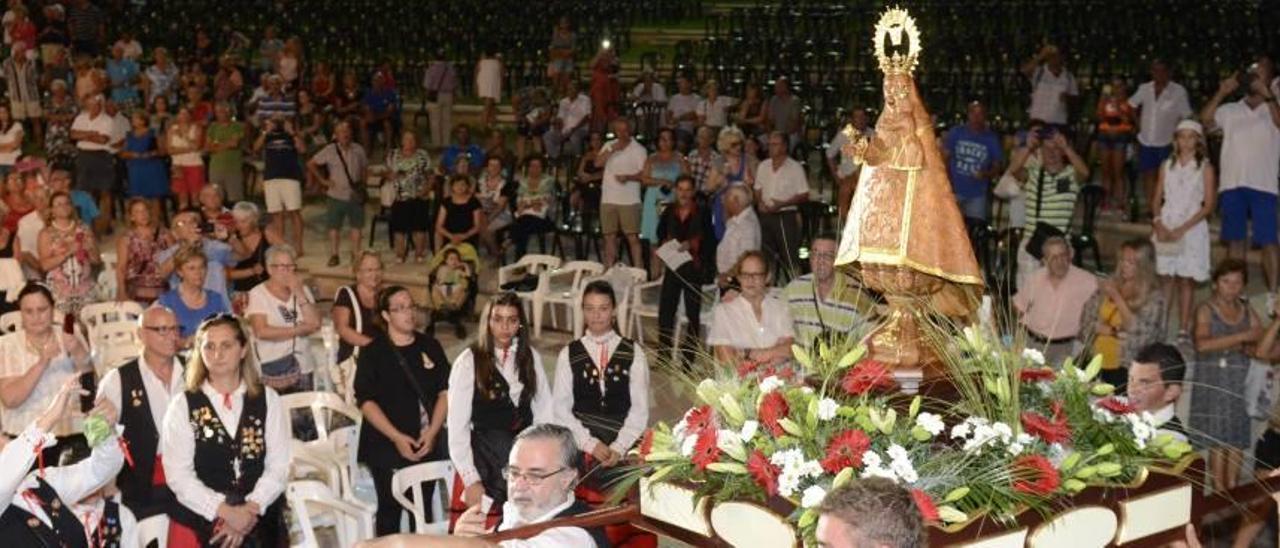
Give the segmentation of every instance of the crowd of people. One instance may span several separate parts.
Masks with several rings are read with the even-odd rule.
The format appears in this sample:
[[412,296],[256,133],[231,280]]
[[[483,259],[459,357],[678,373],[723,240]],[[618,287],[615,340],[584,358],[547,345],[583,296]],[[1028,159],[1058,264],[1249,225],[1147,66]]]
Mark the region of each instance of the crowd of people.
[[[326,316],[299,265],[306,241],[302,210],[309,197],[323,201],[327,267],[350,266],[353,282],[336,291],[331,309],[338,363],[352,366],[350,394],[361,415],[358,457],[374,481],[378,535],[400,533],[400,508],[391,491],[394,473],[414,463],[449,459],[457,473],[449,511],[457,532],[476,534],[572,514],[603,501],[601,490],[650,423],[651,367],[691,367],[704,350],[722,363],[793,373],[792,348],[865,331],[875,325],[877,296],[835,265],[839,240],[801,217],[820,176],[834,181],[830,204],[844,220],[862,172],[846,149],[876,135],[870,109],[854,107],[817,166],[801,153],[812,140],[788,78],[745,85],[741,98],[724,95],[718,82],[680,74],[670,92],[651,70],[629,91],[618,82],[618,53],[605,45],[578,78],[572,22],[563,18],[550,33],[547,85],[504,91],[502,56],[487,52],[476,66],[474,88],[482,106],[480,130],[452,122],[460,71],[442,52],[433,52],[422,78],[430,130],[422,136],[406,120],[394,73],[384,66],[364,75],[306,58],[304,44],[266,27],[256,43],[198,28],[189,59],[138,43],[129,32],[108,39],[103,11],[87,0],[31,13],[17,0],[4,15],[6,101],[0,105],[0,263],[1,309],[18,312],[16,331],[0,336],[0,430],[8,441],[0,458],[0,538],[29,542],[136,535],[136,522],[161,513],[170,517],[169,546],[274,544],[286,535],[282,493],[290,477],[290,437],[314,435],[314,426],[285,413],[279,396],[317,389],[312,343]],[[1280,80],[1268,56],[1227,78],[1197,113],[1168,62],[1158,61],[1132,95],[1118,78],[1086,110],[1063,52],[1049,45],[1020,67],[1032,86],[1026,129],[1010,136],[993,132],[980,101],[940,141],[958,208],[973,226],[993,222],[996,199],[1023,234],[1010,306],[1028,341],[1052,362],[1101,355],[1103,376],[1163,424],[1209,450],[1212,489],[1233,487],[1250,446],[1261,469],[1280,467],[1280,411],[1250,409],[1243,398],[1254,364],[1278,359],[1275,296],[1280,273],[1276,197],[1280,192]],[[514,292],[489,295],[474,340],[452,357],[417,314],[452,322],[459,341],[476,307],[480,267],[525,256],[534,240],[575,221],[599,229],[602,265],[629,264],[660,284],[657,346],[617,331],[620,293],[608,280],[585,285],[580,306],[586,334],[561,347],[553,365],[534,348],[526,308]],[[1102,213],[1139,203],[1152,235],[1119,245],[1113,270],[1101,277],[1076,265],[1074,248],[1085,195],[1100,188]],[[102,299],[139,302],[137,359],[102,373],[93,396],[80,383],[95,378],[97,352],[79,312]],[[844,539],[873,523],[901,539],[919,536],[919,523],[876,522],[865,514],[902,503],[890,487],[870,482],[832,493],[822,507],[818,533]],[[384,281],[384,260],[407,264],[430,280],[427,301]],[[549,542],[612,542],[643,537],[624,526],[593,530],[544,532]],[[1249,242],[1259,248],[1268,301],[1256,312],[1246,299]],[[388,256],[362,246],[380,200],[393,238]],[[1228,257],[1213,264],[1210,221],[1217,212]],[[1099,120],[1091,136],[1073,135],[1071,119],[1085,110]],[[1194,381],[1186,429],[1174,413],[1185,381]],[[497,106],[509,100],[515,114],[512,151]],[[88,436],[89,416],[124,428]],[[1268,417],[1268,429],[1255,441],[1249,421]],[[1245,521],[1239,538],[1251,538],[1261,524]],[[1197,304],[1196,287],[1208,283],[1211,295]],[[77,512],[49,511],[54,501]]]

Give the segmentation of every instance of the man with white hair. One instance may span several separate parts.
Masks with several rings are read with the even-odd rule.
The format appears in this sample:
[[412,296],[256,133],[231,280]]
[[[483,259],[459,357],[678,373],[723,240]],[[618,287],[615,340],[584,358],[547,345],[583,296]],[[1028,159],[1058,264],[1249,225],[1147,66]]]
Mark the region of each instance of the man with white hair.
[[[508,500],[503,506],[503,520],[495,530],[501,532],[589,512],[589,507],[574,496],[574,489],[579,480],[580,454],[572,434],[566,427],[556,424],[536,424],[527,428],[517,436],[502,474],[508,479]],[[493,542],[476,537],[495,532],[485,527],[486,511],[478,504],[466,511],[458,520],[452,537],[437,537],[418,535],[394,535],[359,545],[365,548],[407,548],[411,547],[472,548],[602,547],[610,545],[601,527],[552,526],[526,538]]]
[[725,232],[716,250],[716,264],[720,282],[727,282],[727,274],[744,252],[761,249],[761,229],[758,217],[751,205],[751,191],[744,186],[736,185],[725,191],[724,205],[727,219]]
[[1046,239],[1042,247],[1043,267],[1031,274],[1028,281],[1013,298],[1013,305],[1028,336],[1027,346],[1043,351],[1047,364],[1058,368],[1064,359],[1074,354],[1084,306],[1098,289],[1098,280],[1096,276],[1073,265],[1071,248],[1062,236],[1054,236]]

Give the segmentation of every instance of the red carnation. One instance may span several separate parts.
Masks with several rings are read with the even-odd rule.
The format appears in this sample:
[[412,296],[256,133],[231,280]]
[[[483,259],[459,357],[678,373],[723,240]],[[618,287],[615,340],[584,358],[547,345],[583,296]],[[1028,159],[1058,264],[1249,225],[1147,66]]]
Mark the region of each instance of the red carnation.
[[699,433],[691,459],[695,465],[697,470],[702,471],[710,464],[717,462],[721,452],[717,443],[717,431],[713,428],[709,428]]
[[744,378],[754,374],[759,367],[758,363],[752,360],[745,359],[740,361],[737,367],[737,373],[740,378]]
[[789,412],[789,407],[787,401],[780,391],[775,390],[767,393],[762,397],[758,412],[759,423],[763,426],[775,437],[781,436],[785,433],[779,423],[781,419],[786,417]]
[[1050,461],[1042,455],[1027,455],[1014,459],[1010,472],[1012,479],[1012,488],[1016,491],[1037,496],[1047,496],[1056,491],[1060,485],[1060,477],[1058,472]]
[[650,452],[651,452],[654,439],[654,430],[651,428],[645,431],[638,449],[639,455],[643,458],[647,457]]
[[827,445],[825,458],[820,462],[823,469],[829,473],[836,474],[847,467],[861,467],[865,452],[870,448],[871,441],[868,435],[861,430],[851,429],[839,433],[832,437]]
[[940,521],[938,510],[936,505],[928,494],[922,490],[918,489],[911,489],[910,493],[923,519],[927,523],[935,523]]
[[749,473],[760,487],[764,489],[769,496],[773,496],[777,493],[778,483],[778,477],[780,473],[780,468],[770,462],[766,456],[759,450],[754,450],[747,459],[746,467]]
[[1020,381],[1026,382],[1053,381],[1057,374],[1051,368],[1025,368],[1020,370]]
[[705,430],[715,430],[713,409],[708,405],[704,405],[690,410],[686,418],[686,435],[695,435]]
[[1116,415],[1121,415],[1133,413],[1137,411],[1136,407],[1130,403],[1115,397],[1108,397],[1097,401],[1098,406]]
[[872,360],[864,360],[851,369],[842,380],[842,386],[847,393],[854,395],[863,395],[875,391],[891,391],[898,385],[886,364]]

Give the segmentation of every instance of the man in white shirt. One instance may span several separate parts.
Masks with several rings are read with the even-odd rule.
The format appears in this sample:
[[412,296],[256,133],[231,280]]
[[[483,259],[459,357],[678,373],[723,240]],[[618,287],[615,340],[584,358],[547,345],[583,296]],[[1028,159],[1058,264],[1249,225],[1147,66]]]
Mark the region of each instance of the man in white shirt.
[[1171,81],[1171,70],[1165,61],[1156,58],[1150,65],[1151,82],[1142,83],[1128,101],[1131,106],[1139,111],[1137,139],[1139,143],[1138,158],[1138,167],[1144,191],[1149,203],[1154,203],[1154,181],[1160,165],[1168,156],[1172,149],[1171,145],[1176,125],[1184,118],[1192,114],[1186,89],[1182,85]]
[[842,153],[844,146],[860,136],[864,136],[869,139],[874,136],[874,128],[870,127],[869,118],[866,110],[856,105],[850,112],[850,125],[853,131],[849,135],[844,131],[837,131],[828,145],[825,154],[829,171],[838,183],[837,194],[838,219],[842,222],[846,217],[852,199],[860,169],[860,165],[854,163],[852,157]]
[[668,99],[665,88],[656,78],[652,70],[646,70],[642,75],[640,80],[632,91],[631,96],[636,102],[665,103]]
[[588,123],[592,109],[592,104],[589,97],[581,93],[580,84],[576,81],[570,81],[566,96],[559,101],[556,115],[552,118],[551,128],[543,134],[543,142],[549,158],[558,159],[564,150],[571,155],[578,155],[582,153],[582,143],[588,132]]
[[128,441],[136,465],[121,469],[117,482],[125,505],[140,519],[167,512],[166,505],[173,503],[173,495],[165,483],[162,474],[156,475],[162,459],[159,443],[159,430],[171,397],[183,391],[184,382],[183,367],[175,357],[178,348],[180,327],[174,312],[162,306],[152,305],[138,319],[137,337],[144,347],[140,357],[108,372],[99,384],[98,397],[112,403],[120,412],[120,422],[124,429],[123,437]]
[[595,166],[603,169],[599,218],[604,241],[603,259],[607,268],[613,266],[617,259],[617,237],[620,232],[627,240],[632,266],[643,267],[638,236],[640,224],[641,198],[641,180],[648,154],[643,146],[632,139],[630,120],[622,116],[611,121],[615,139],[605,144],[595,158]]
[[[1218,91],[1202,110],[1200,119],[1206,128],[1219,127],[1224,135],[1220,163],[1219,200],[1222,216],[1221,239],[1228,244],[1228,257],[1244,259],[1247,248],[1248,224],[1252,223],[1252,242],[1262,248],[1263,268],[1269,295],[1274,295],[1277,287],[1277,270],[1280,265],[1280,255],[1277,250],[1277,195],[1280,191],[1277,179],[1280,174],[1280,105],[1268,85],[1273,75],[1270,63],[1258,63],[1243,75],[1234,75],[1222,81]],[[1222,105],[1223,99],[1242,88],[1246,96],[1238,101]],[[1269,308],[1274,309],[1274,297],[1269,297]]]
[[36,208],[19,219],[16,231],[16,237],[21,255],[18,259],[22,265],[25,277],[29,280],[43,280],[43,273],[38,258],[38,236],[45,226],[45,220],[49,205],[49,192],[46,186],[27,182],[25,192],[29,203],[34,204]]
[[809,187],[803,167],[788,155],[789,138],[781,131],[773,131],[768,138],[769,158],[758,164],[754,188],[765,252],[771,255],[778,272],[792,275],[798,272],[798,253],[801,243],[801,225],[798,206],[809,200]]
[[744,186],[732,186],[726,191],[724,202],[727,219],[725,232],[716,249],[716,263],[719,283],[723,286],[727,279],[728,274],[744,252],[761,249],[761,229],[759,220],[751,204],[751,194]]
[[692,92],[692,81],[686,76],[682,76],[677,79],[677,93],[668,99],[664,126],[675,126],[680,150],[688,150],[689,144],[692,143],[697,122],[697,107],[701,99],[698,95]]
[[1031,103],[1028,112],[1031,119],[1043,121],[1063,130],[1068,122],[1069,103],[1079,95],[1077,83],[1073,75],[1064,67],[1061,53],[1056,46],[1046,45],[1038,53],[1021,67],[1023,74],[1031,81],[1032,89]]
[[366,548],[399,548],[418,547],[449,548],[544,548],[609,546],[608,541],[600,527],[587,528],[570,526],[550,527],[530,536],[502,535],[507,531],[588,512],[591,508],[575,498],[574,489],[579,479],[579,454],[572,433],[566,428],[556,424],[545,423],[529,426],[517,436],[503,474],[507,477],[509,500],[503,504],[503,519],[496,529],[496,536],[507,540],[491,541],[477,537],[495,532],[485,527],[486,512],[477,504],[468,509],[457,521],[453,536],[394,535],[357,545]]
[[75,177],[76,187],[94,194],[104,218],[109,224],[111,207],[114,197],[111,192],[115,177],[115,171],[112,153],[112,142],[117,133],[114,116],[106,112],[104,107],[105,99],[100,93],[87,99],[86,108],[74,118],[70,131],[70,138],[76,142],[77,152],[75,164]]

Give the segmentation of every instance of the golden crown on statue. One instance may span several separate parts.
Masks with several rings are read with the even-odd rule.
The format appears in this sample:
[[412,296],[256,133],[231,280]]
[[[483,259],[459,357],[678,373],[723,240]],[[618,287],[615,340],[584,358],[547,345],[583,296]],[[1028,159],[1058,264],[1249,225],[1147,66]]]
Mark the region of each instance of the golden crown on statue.
[[886,74],[910,74],[917,64],[921,48],[919,31],[914,20],[906,10],[898,7],[894,7],[886,10],[874,28],[873,39],[875,52],[881,71]]

